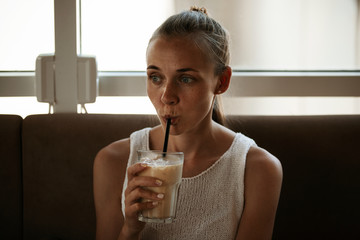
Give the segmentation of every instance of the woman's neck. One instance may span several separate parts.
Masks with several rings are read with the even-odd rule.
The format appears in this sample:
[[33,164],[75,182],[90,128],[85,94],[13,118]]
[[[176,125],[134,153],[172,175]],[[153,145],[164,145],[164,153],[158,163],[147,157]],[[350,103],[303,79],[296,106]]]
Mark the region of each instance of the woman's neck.
[[[210,156],[216,156],[221,155],[228,149],[231,144],[235,134],[234,132],[224,127],[213,121],[211,121],[209,125],[199,128],[194,131],[187,132],[179,135],[170,135],[168,143],[168,151],[180,152],[184,152],[185,159],[192,159],[207,158]],[[159,127],[154,128],[150,135],[150,148],[160,150],[163,146],[164,132],[161,126],[157,126]]]

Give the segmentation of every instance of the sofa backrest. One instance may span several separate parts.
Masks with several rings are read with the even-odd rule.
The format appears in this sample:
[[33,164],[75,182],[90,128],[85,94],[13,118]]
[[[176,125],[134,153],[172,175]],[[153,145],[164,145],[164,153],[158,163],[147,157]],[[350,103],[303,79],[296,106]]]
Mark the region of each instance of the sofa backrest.
[[[100,149],[110,143],[119,139],[129,137],[130,133],[141,128],[158,124],[157,116],[129,115],[107,115],[55,114],[53,115],[33,115],[24,119],[14,116],[0,116],[0,152],[1,156],[0,181],[1,198],[0,211],[0,239],[21,239],[23,234],[24,239],[54,239],[81,240],[95,239],[95,216],[92,185],[92,174],[93,160]],[[266,149],[280,159],[284,173],[283,185],[272,239],[358,239],[360,188],[360,115],[345,116],[228,116],[228,126],[235,131],[241,132],[255,140],[259,146]],[[124,170],[120,170],[118,174],[124,174]]]
[[274,116],[238,117],[230,118],[230,127],[236,131],[240,131],[256,140],[257,144],[271,152],[281,161],[283,169],[283,183],[274,230],[273,239],[359,239],[360,193],[360,115],[352,116]]
[[10,115],[0,115],[0,200],[0,239],[22,239],[22,180],[21,173],[22,175],[21,164],[21,133],[22,119],[20,116]]
[[[104,115],[58,114],[52,115],[35,115],[25,118],[23,127],[24,205],[24,239],[68,239],[85,240],[94,239],[95,233],[95,215],[93,198],[92,179],[93,160],[100,149],[113,141],[128,137],[130,133],[139,128],[156,124],[156,118],[152,116]],[[118,174],[123,174],[120,169]]]

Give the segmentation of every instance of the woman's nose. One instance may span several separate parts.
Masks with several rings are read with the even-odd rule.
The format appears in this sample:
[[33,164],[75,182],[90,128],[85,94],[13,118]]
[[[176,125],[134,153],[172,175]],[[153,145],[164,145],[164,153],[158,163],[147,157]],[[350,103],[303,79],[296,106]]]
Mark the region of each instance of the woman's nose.
[[179,101],[178,95],[177,93],[176,86],[173,85],[175,84],[169,83],[168,83],[164,86],[163,91],[161,98],[161,101],[165,104],[170,105],[174,105],[178,103]]

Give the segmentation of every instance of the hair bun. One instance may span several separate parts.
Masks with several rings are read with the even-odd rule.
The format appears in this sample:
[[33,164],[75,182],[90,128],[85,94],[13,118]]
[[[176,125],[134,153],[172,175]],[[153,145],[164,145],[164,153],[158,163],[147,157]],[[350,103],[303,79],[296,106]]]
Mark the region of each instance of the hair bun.
[[194,11],[202,13],[206,15],[208,15],[206,8],[202,7],[201,8],[196,6],[192,6],[190,9],[190,11]]

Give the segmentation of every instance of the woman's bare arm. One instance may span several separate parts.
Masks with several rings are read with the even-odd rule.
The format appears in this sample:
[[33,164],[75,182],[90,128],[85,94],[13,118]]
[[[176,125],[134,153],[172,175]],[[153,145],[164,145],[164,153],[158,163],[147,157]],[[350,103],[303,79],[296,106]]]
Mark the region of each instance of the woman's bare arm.
[[282,168],[279,160],[265,150],[257,147],[252,147],[249,152],[247,158],[245,174],[245,201],[244,208],[238,230],[237,239],[245,240],[249,239],[256,240],[272,239],[272,235],[276,212],[280,194],[282,181]]
[[96,240],[104,240],[117,239],[120,233],[124,220],[121,210],[121,202],[122,186],[125,175],[127,162],[129,154],[129,139],[125,139],[114,143],[102,149],[97,155],[94,162],[93,175],[93,179],[94,197],[96,213]]

